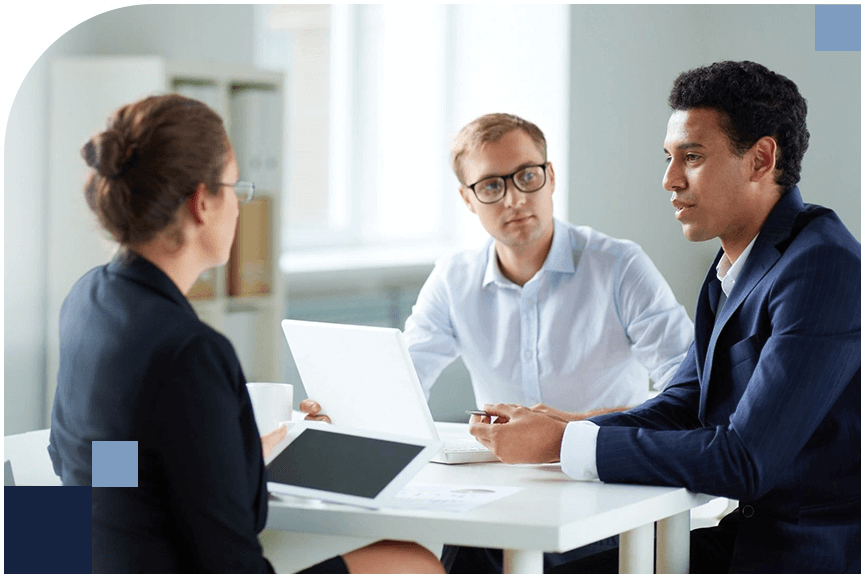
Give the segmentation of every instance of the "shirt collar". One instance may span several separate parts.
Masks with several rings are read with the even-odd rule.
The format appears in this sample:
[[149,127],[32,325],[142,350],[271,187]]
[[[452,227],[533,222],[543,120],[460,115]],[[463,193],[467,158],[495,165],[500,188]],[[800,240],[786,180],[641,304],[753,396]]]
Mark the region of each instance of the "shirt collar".
[[[540,270],[545,271],[568,273],[574,273],[576,268],[574,258],[567,227],[561,224],[558,220],[554,218],[554,232],[550,250]],[[500,285],[511,286],[515,284],[505,277],[500,269],[495,249],[495,241],[491,238],[487,254],[487,264],[482,284],[485,288],[489,284],[494,282]]]
[[554,235],[550,251],[541,270],[565,273],[574,273],[576,269],[574,261],[574,252],[568,232],[568,228],[554,218]]
[[716,267],[716,275],[720,282],[725,295],[729,296],[752,249],[757,237],[755,236],[739,256],[734,263],[731,263],[726,253],[723,254]]
[[482,285],[484,287],[494,282],[497,284],[511,283],[502,274],[498,265],[495,248],[495,240],[490,238],[487,253],[487,263]]

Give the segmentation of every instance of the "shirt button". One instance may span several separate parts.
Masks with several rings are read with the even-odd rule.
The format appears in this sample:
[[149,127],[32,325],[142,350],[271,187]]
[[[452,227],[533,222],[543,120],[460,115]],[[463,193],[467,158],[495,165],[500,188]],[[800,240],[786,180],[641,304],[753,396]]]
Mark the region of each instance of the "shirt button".
[[750,504],[748,505],[743,506],[742,511],[742,515],[746,518],[752,518],[755,512],[754,508]]
[[529,349],[525,349],[527,350],[524,350],[523,356],[525,360],[529,360],[532,356],[532,351]]

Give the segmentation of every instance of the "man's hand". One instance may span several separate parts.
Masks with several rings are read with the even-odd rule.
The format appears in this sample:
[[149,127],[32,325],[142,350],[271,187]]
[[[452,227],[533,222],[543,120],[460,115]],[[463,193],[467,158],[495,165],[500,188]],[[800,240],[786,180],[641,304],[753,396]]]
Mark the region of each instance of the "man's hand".
[[261,442],[264,459],[269,455],[275,446],[287,436],[287,428],[285,424],[281,424],[277,429],[261,437]]
[[567,421],[514,404],[484,405],[484,410],[495,417],[495,422],[491,424],[491,418],[483,416],[472,416],[470,423],[470,433],[491,450],[503,463],[546,463],[559,461],[562,439]]
[[319,415],[321,408],[320,404],[313,400],[309,399],[305,399],[300,403],[299,410],[308,414],[303,418],[306,420],[323,421],[321,422],[331,423],[330,418],[326,415]]
[[583,412],[567,412],[553,408],[544,404],[538,404],[530,408],[532,411],[539,412],[564,421],[578,421],[587,419],[596,416],[610,413],[626,411],[630,407],[614,407],[591,410]]
[[579,414],[577,414],[556,409],[542,403],[532,406],[530,409],[535,412],[541,413],[557,419],[564,422],[575,421],[582,419]]

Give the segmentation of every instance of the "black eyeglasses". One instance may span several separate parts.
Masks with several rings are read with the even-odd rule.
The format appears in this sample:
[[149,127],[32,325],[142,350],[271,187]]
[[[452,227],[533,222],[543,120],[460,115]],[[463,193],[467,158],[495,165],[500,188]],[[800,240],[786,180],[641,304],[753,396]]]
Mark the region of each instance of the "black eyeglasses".
[[531,193],[538,191],[546,184],[546,174],[545,170],[547,163],[542,164],[524,167],[508,175],[488,177],[468,186],[474,193],[479,202],[486,204],[496,203],[504,197],[506,192],[506,180],[509,179],[520,192]]
[[228,183],[217,183],[223,186],[232,187],[241,204],[245,204],[253,199],[255,190],[255,186],[253,182],[247,181],[238,181],[232,184]]

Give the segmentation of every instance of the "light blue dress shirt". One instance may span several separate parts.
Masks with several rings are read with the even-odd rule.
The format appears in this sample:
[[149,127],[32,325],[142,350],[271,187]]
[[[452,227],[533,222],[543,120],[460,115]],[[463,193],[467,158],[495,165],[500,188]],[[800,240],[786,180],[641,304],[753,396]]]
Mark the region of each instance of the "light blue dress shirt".
[[551,249],[540,271],[522,287],[508,280],[500,271],[492,238],[479,249],[461,252],[439,260],[420,293],[404,330],[409,352],[427,397],[436,378],[456,357],[461,357],[469,371],[478,407],[486,403],[517,403],[530,406],[541,402],[569,412],[638,404],[648,398],[649,377],[660,390],[671,378],[693,339],[693,324],[648,256],[634,242],[612,238],[585,226],[575,226],[556,220]]
[[[562,469],[564,473],[575,479],[585,481],[598,480],[596,456],[596,449],[599,426],[589,421],[579,421],[568,424],[564,433],[560,452]],[[717,277],[721,283],[724,300],[730,294],[756,240],[756,235],[736,261],[731,264],[725,253],[716,267]],[[718,310],[722,307],[724,303],[719,303]]]

